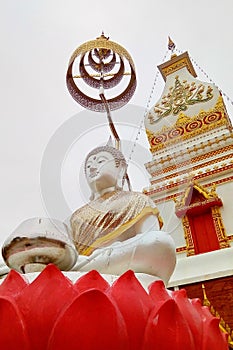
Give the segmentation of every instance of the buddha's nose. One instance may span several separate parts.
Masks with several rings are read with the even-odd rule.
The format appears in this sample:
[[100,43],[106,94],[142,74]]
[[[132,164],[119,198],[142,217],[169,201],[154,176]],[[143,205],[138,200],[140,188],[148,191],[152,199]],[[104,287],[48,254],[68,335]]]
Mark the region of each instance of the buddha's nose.
[[91,167],[90,170],[91,175],[92,174],[96,172],[97,170],[97,168],[95,167]]

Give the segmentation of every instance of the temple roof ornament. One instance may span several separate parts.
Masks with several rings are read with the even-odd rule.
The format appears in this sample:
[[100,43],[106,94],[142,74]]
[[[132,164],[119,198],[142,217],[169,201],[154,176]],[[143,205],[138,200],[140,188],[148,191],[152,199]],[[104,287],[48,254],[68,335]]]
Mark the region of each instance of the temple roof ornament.
[[[175,211],[177,216],[180,217],[184,216],[188,211],[197,210],[197,208],[201,206],[202,208],[206,207],[204,208],[215,206],[222,206],[223,204],[221,200],[218,196],[215,190],[215,186],[213,183],[213,186],[210,191],[208,191],[196,181],[191,179],[187,188],[180,200],[176,200]],[[192,195],[195,190],[201,195],[202,199],[198,197],[198,201],[192,201]]]
[[171,39],[169,35],[168,40],[168,49],[173,52],[176,46],[172,39]]
[[162,75],[165,81],[166,81],[168,75],[169,75],[181,69],[182,68],[186,67],[192,76],[195,77],[197,76],[187,52],[185,52],[179,56],[173,55],[170,60],[158,66],[158,68]]

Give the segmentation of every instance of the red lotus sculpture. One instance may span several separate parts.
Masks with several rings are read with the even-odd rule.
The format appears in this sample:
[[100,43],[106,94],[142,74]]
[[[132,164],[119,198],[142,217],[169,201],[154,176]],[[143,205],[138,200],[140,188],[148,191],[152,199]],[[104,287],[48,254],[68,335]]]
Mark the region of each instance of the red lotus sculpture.
[[0,349],[7,350],[26,350],[30,349],[37,350],[94,349],[129,350],[171,350],[187,350],[224,350],[228,349],[226,337],[219,329],[219,321],[211,315],[207,308],[201,306],[199,300],[192,300],[188,299],[184,290],[172,292],[166,290],[161,281],[154,282],[149,289],[149,293],[146,292],[131,271],[126,272],[111,286],[104,280],[98,272],[92,271],[80,278],[74,284],[67,278],[54,265],[48,265],[45,269],[32,283],[28,283],[22,276],[15,271],[11,271],[0,287]]

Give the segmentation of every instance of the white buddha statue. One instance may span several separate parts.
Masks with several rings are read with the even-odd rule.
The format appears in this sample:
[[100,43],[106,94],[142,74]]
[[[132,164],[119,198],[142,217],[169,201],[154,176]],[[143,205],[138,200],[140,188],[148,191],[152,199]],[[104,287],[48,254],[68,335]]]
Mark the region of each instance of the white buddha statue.
[[92,192],[91,199],[89,203],[74,212],[70,219],[72,239],[79,254],[77,262],[72,270],[81,271],[89,271],[93,269],[105,274],[119,275],[130,269],[137,273],[150,275],[154,279],[161,279],[167,283],[175,267],[176,260],[175,247],[173,240],[166,232],[160,231],[163,224],[158,211],[153,202],[148,196],[138,192],[124,191],[122,185],[126,170],[126,162],[122,152],[108,145],[93,149],[88,155],[85,162],[85,168],[86,178]]
[[101,273],[111,275],[119,275],[130,269],[134,271],[138,277],[142,275],[149,282],[159,278],[167,283],[175,267],[176,262],[175,245],[169,234],[160,230],[163,224],[158,211],[153,202],[149,197],[139,192],[125,191],[122,188],[127,165],[123,154],[112,146],[107,145],[92,150],[86,158],[85,167],[86,178],[92,193],[90,202],[73,213],[70,220],[71,228],[70,235],[66,225],[56,220],[36,218],[30,219],[22,223],[5,242],[2,250],[4,259],[9,268],[4,265],[0,265],[0,276],[8,273],[10,267],[24,273],[41,271],[48,263],[54,263],[62,270],[86,272],[94,269]]

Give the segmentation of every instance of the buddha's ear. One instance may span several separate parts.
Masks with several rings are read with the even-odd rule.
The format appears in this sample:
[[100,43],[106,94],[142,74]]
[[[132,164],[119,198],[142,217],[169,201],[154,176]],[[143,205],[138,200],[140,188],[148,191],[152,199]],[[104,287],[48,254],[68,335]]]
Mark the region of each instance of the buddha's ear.
[[123,187],[123,180],[126,173],[126,166],[121,164],[120,167],[120,168],[117,181],[117,187],[120,189],[124,188]]
[[94,200],[95,196],[93,192],[91,192],[91,194],[89,198],[90,201]]

